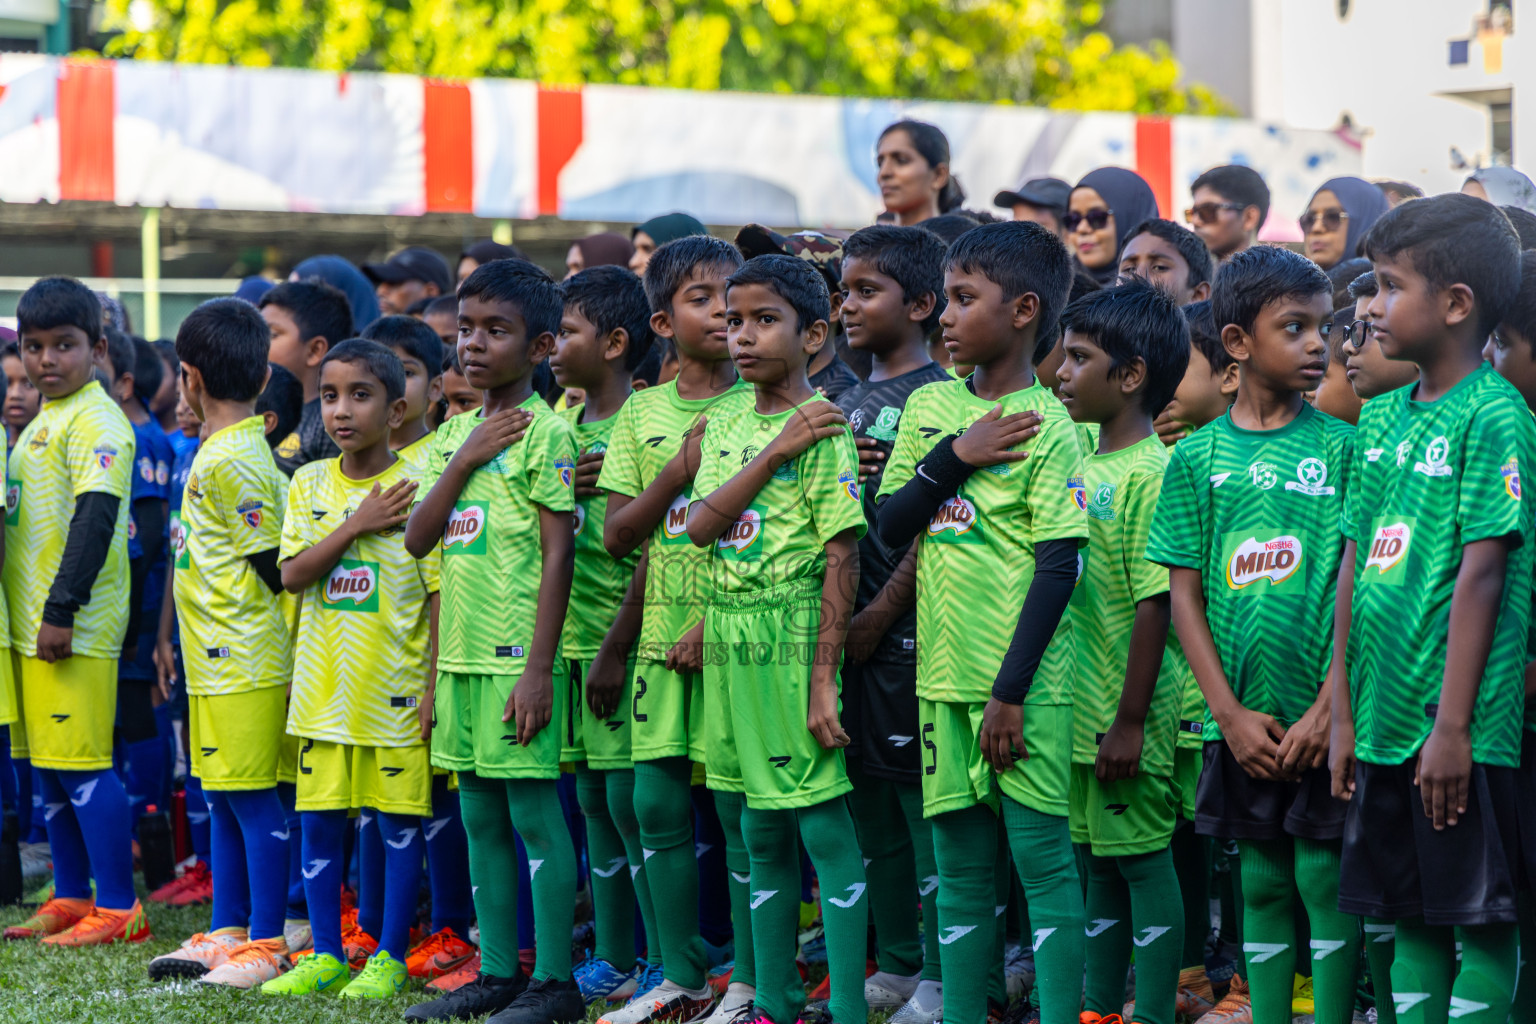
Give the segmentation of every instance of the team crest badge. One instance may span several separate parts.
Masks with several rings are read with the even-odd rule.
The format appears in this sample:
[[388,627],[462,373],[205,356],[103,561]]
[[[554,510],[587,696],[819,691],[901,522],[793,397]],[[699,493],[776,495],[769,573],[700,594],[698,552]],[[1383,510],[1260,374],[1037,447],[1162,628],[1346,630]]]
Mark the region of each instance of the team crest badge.
[[559,473],[562,484],[569,489],[573,484],[573,472],[574,464],[568,459],[561,458],[555,461],[555,467]]
[[1067,485],[1073,501],[1079,511],[1086,511],[1087,505],[1087,498],[1085,485],[1082,476],[1073,476],[1068,478]]
[[108,446],[101,446],[94,449],[93,453],[98,466],[103,470],[110,470],[118,454],[116,449]]
[[838,479],[848,496],[855,501],[859,501],[859,494],[857,478],[856,474],[849,470],[845,470],[839,473]]
[[263,504],[258,501],[245,501],[236,506],[236,510],[249,528],[254,529],[259,528],[262,522],[262,512]]
[[1500,471],[1506,491],[1510,497],[1518,501],[1522,496],[1518,462],[1516,458],[1513,457],[1501,467]]

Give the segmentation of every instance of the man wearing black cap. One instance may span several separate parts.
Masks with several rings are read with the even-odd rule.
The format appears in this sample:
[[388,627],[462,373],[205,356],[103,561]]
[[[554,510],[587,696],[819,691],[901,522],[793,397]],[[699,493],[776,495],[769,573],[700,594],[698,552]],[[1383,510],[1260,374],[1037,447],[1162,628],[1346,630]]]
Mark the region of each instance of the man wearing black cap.
[[403,314],[417,301],[446,294],[452,291],[452,278],[446,260],[434,250],[419,246],[411,246],[397,252],[385,262],[363,264],[362,271],[374,284],[381,311],[384,315]]
[[994,198],[994,205],[1011,209],[1014,221],[1029,221],[1037,223],[1062,236],[1062,220],[1067,210],[1071,187],[1066,182],[1049,177],[1027,179],[1012,190],[999,191]]

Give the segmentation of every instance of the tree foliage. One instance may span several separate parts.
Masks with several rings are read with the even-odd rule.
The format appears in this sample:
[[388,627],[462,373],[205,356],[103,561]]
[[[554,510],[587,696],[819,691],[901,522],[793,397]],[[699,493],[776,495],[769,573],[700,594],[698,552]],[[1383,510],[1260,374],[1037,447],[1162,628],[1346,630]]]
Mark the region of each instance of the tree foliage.
[[109,55],[180,62],[387,71],[453,78],[509,76],[555,84],[612,83],[689,88],[973,101],[1164,114],[1228,112],[1226,105],[1206,88],[1180,83],[1180,68],[1164,45],[1118,47],[1095,27],[1103,15],[1100,3],[1082,0],[108,0]]

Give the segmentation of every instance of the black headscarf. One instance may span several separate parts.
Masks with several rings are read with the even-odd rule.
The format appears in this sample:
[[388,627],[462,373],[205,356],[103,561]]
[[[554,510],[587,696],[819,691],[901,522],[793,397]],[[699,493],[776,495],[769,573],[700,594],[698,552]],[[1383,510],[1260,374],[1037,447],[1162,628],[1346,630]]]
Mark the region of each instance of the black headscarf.
[[1109,286],[1117,279],[1120,256],[1132,230],[1146,220],[1159,216],[1156,199],[1148,183],[1132,170],[1116,167],[1102,167],[1090,172],[1080,180],[1076,188],[1090,188],[1097,192],[1107,205],[1115,220],[1117,250],[1113,259],[1102,268],[1085,268],[1101,285]]

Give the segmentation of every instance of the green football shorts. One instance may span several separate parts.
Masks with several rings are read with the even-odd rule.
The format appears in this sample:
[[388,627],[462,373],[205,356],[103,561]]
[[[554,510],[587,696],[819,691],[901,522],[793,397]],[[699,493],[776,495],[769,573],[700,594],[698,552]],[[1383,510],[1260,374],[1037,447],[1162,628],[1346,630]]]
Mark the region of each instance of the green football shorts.
[[667,668],[663,662],[642,659],[637,662],[630,694],[630,744],[632,761],[646,761],[672,757],[687,757],[696,762],[704,761],[704,686],[702,673],[680,673]]
[[1093,855],[1106,857],[1142,855],[1168,847],[1177,820],[1180,799],[1171,778],[1142,773],[1133,778],[1107,782],[1097,779],[1093,765],[1074,763],[1071,767],[1069,814],[1072,842],[1079,844],[1090,844]]
[[585,762],[592,770],[620,770],[632,768],[630,753],[631,732],[630,721],[635,662],[631,660],[628,665],[618,704],[612,713],[604,719],[595,716],[587,704],[585,683],[592,664],[591,659],[568,659],[566,716],[562,727],[562,763]]
[[488,778],[558,779],[562,754],[561,727],[565,715],[566,688],[558,670],[554,673],[551,721],[525,746],[518,743],[514,721],[502,722],[505,706],[518,677],[465,674],[439,670],[434,701],[435,722],[431,742],[431,764],[452,771],[469,771]]
[[822,579],[812,576],[747,594],[714,594],[705,617],[706,738],[705,763],[710,788],[745,792],[748,808],[766,810],[792,809],[817,805],[851,790],[841,749],[825,750],[807,727],[811,678],[821,613]]
[[1203,749],[1179,746],[1175,749],[1174,772],[1172,780],[1179,817],[1184,820],[1192,822],[1195,817],[1197,790],[1203,766]]
[[1011,770],[998,774],[983,760],[979,740],[986,702],[940,702],[918,697],[920,739],[923,747],[921,777],[925,818],[984,803],[996,809],[1000,793],[1044,814],[1067,816],[1072,722],[1072,705],[1025,705],[1023,721],[1023,737],[1029,760],[1016,762]]

